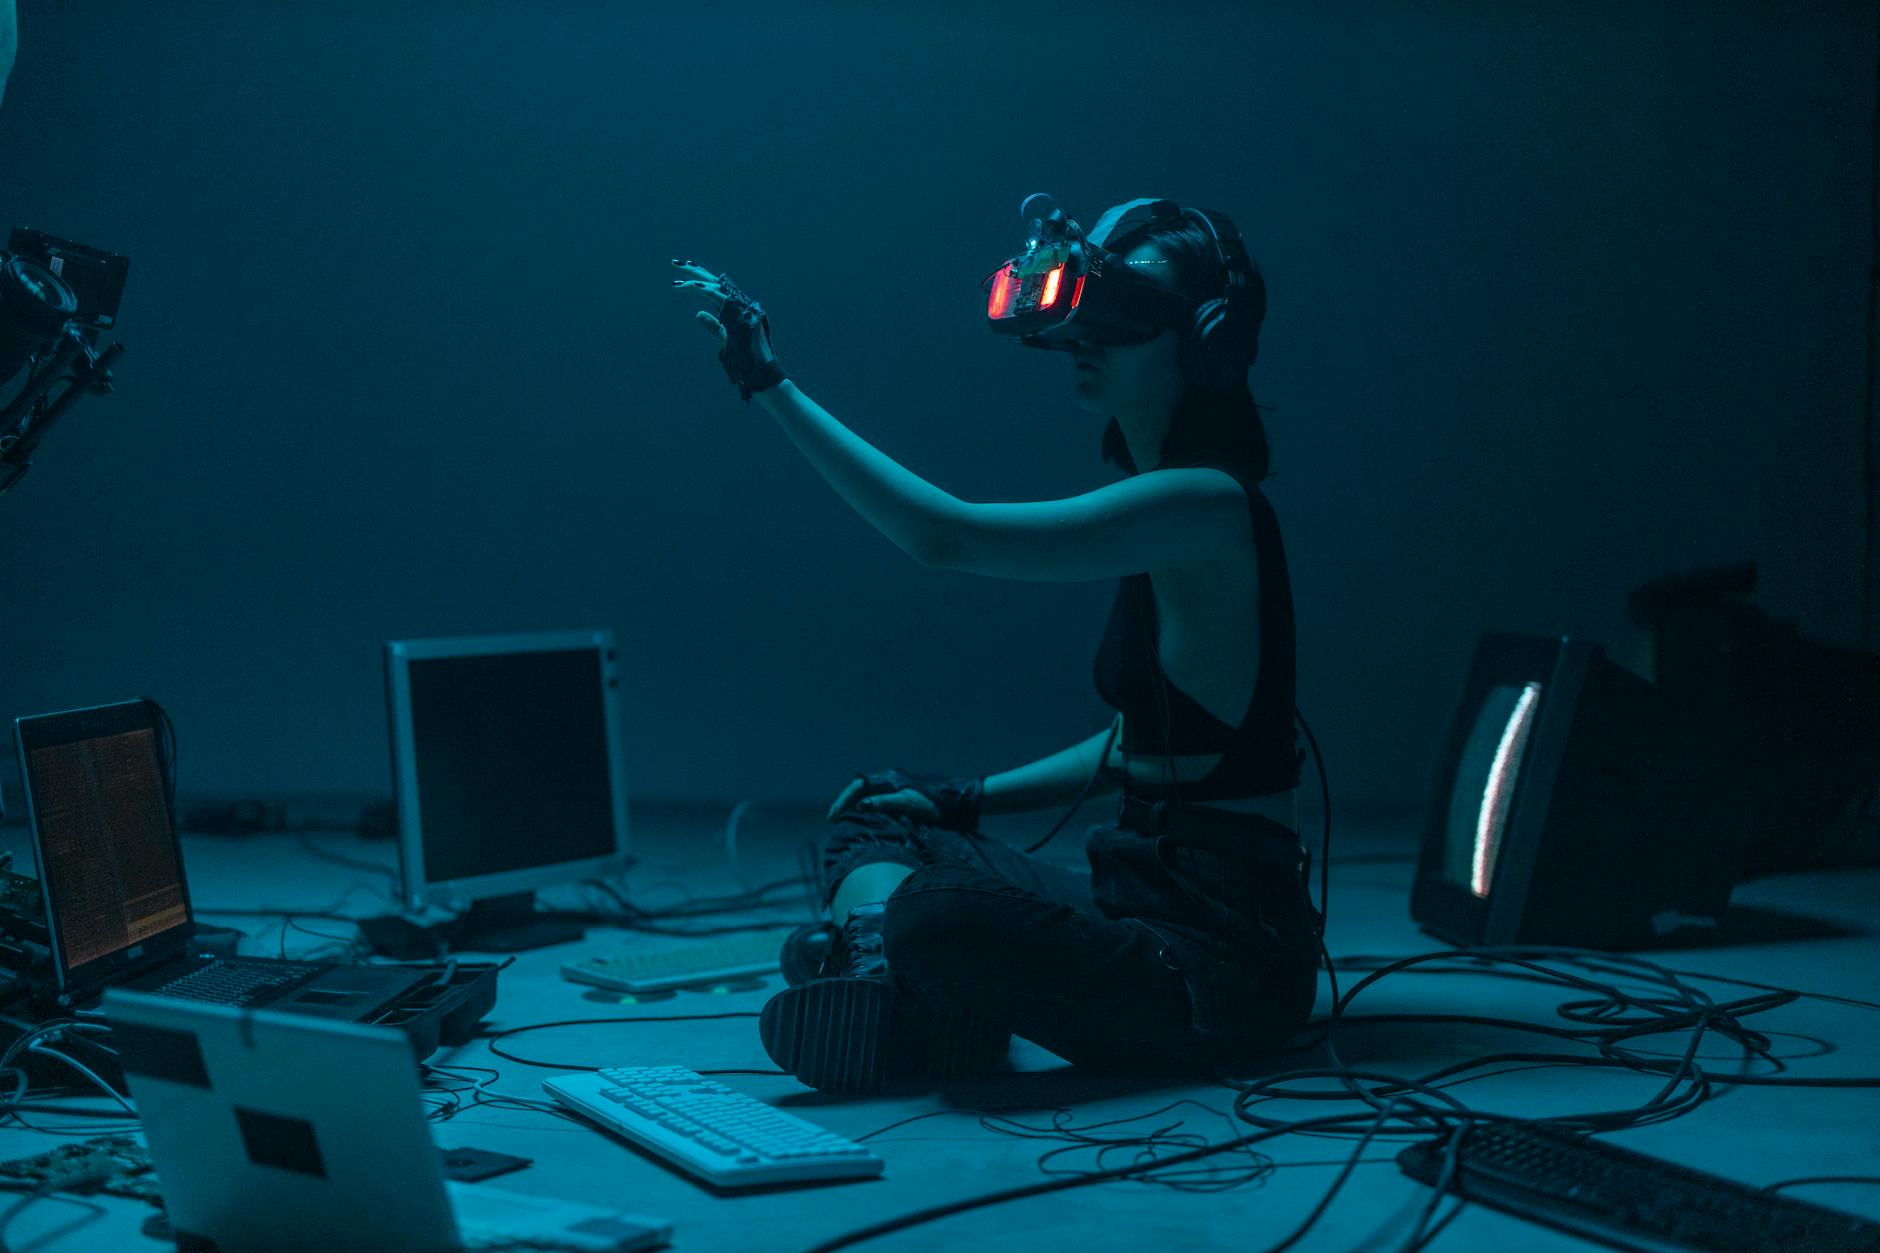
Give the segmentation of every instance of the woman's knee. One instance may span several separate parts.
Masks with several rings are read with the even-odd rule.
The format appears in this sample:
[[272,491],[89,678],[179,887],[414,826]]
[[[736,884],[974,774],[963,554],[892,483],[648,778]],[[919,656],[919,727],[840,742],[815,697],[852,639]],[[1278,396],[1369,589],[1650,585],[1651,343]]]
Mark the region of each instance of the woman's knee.
[[822,862],[825,904],[845,877],[858,867],[873,863],[894,863],[914,869],[927,863],[919,839],[910,824],[885,815],[845,814],[834,822],[822,845]]
[[825,853],[838,852],[854,846],[872,844],[906,846],[918,842],[913,822],[897,815],[849,810],[831,821],[829,830],[823,841]]

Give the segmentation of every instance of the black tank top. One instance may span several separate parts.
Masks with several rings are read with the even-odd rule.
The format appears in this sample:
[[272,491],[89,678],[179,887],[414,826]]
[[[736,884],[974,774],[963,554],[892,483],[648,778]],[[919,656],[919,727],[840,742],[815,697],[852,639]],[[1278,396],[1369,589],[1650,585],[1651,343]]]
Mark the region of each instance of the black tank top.
[[[1121,578],[1093,669],[1096,687],[1106,703],[1124,714],[1123,752],[1145,756],[1222,754],[1221,760],[1203,778],[1178,784],[1181,798],[1196,801],[1243,798],[1285,791],[1298,785],[1302,758],[1294,723],[1296,679],[1295,628],[1290,582],[1276,515],[1258,486],[1229,465],[1212,465],[1239,481],[1248,500],[1258,568],[1260,636],[1257,680],[1240,726],[1227,725],[1155,671],[1156,610],[1149,573],[1137,573]],[[1132,794],[1145,794],[1145,786],[1132,781],[1127,785]],[[1164,743],[1164,694],[1167,702],[1167,735]]]

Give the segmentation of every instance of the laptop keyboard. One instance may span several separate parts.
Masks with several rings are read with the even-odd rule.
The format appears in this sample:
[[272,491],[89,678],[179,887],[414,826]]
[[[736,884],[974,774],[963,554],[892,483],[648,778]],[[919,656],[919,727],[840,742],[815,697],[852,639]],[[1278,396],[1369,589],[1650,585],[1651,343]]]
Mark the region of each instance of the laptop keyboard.
[[188,1000],[235,1006],[246,1005],[269,990],[297,982],[305,976],[306,970],[237,962],[216,961],[152,989],[154,994]]

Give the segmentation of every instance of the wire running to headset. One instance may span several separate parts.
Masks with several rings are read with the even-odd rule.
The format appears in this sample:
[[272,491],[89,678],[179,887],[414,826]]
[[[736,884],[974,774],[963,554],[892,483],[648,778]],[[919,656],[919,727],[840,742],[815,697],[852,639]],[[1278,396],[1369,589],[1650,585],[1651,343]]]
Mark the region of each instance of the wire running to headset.
[[[1258,354],[1258,333],[1267,308],[1264,280],[1232,220],[1219,211],[1184,207],[1165,199],[1139,198],[1107,210],[1088,234],[1046,193],[1035,193],[1022,201],[1019,214],[1027,230],[1026,248],[985,277],[990,331],[1028,348],[1067,350],[1079,341],[1109,344],[1143,343],[1170,328],[1181,329],[1180,363],[1189,383],[1215,389],[1243,380]],[[1124,255],[1159,227],[1187,220],[1199,226],[1214,244],[1221,278],[1221,295],[1199,302],[1129,267]],[[1294,719],[1310,743],[1322,790],[1324,831],[1321,851],[1318,936],[1327,969],[1332,965],[1324,945],[1331,838],[1331,795],[1322,754],[1311,728],[1295,704]],[[1145,631],[1164,720],[1164,775],[1175,809],[1183,808],[1172,750],[1172,720],[1156,631]],[[1065,814],[1028,852],[1044,848],[1084,803],[1107,764],[1121,721],[1113,723],[1090,779]]]

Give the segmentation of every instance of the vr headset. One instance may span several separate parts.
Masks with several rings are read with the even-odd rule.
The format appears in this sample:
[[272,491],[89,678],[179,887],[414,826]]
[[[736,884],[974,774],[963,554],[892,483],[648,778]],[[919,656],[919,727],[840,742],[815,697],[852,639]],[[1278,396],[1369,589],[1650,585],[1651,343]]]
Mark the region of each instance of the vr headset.
[[[1075,343],[1141,344],[1168,328],[1189,329],[1221,374],[1250,366],[1257,355],[1257,335],[1265,310],[1265,286],[1232,221],[1218,212],[1182,207],[1166,199],[1139,198],[1109,209],[1088,234],[1045,193],[1028,196],[1019,209],[1028,234],[1025,250],[985,277],[988,325],[993,332],[1027,347],[1067,350]],[[1185,219],[1199,225],[1214,243],[1221,270],[1222,296],[1200,302],[1186,297],[1125,263],[1124,256],[1155,228]]]

